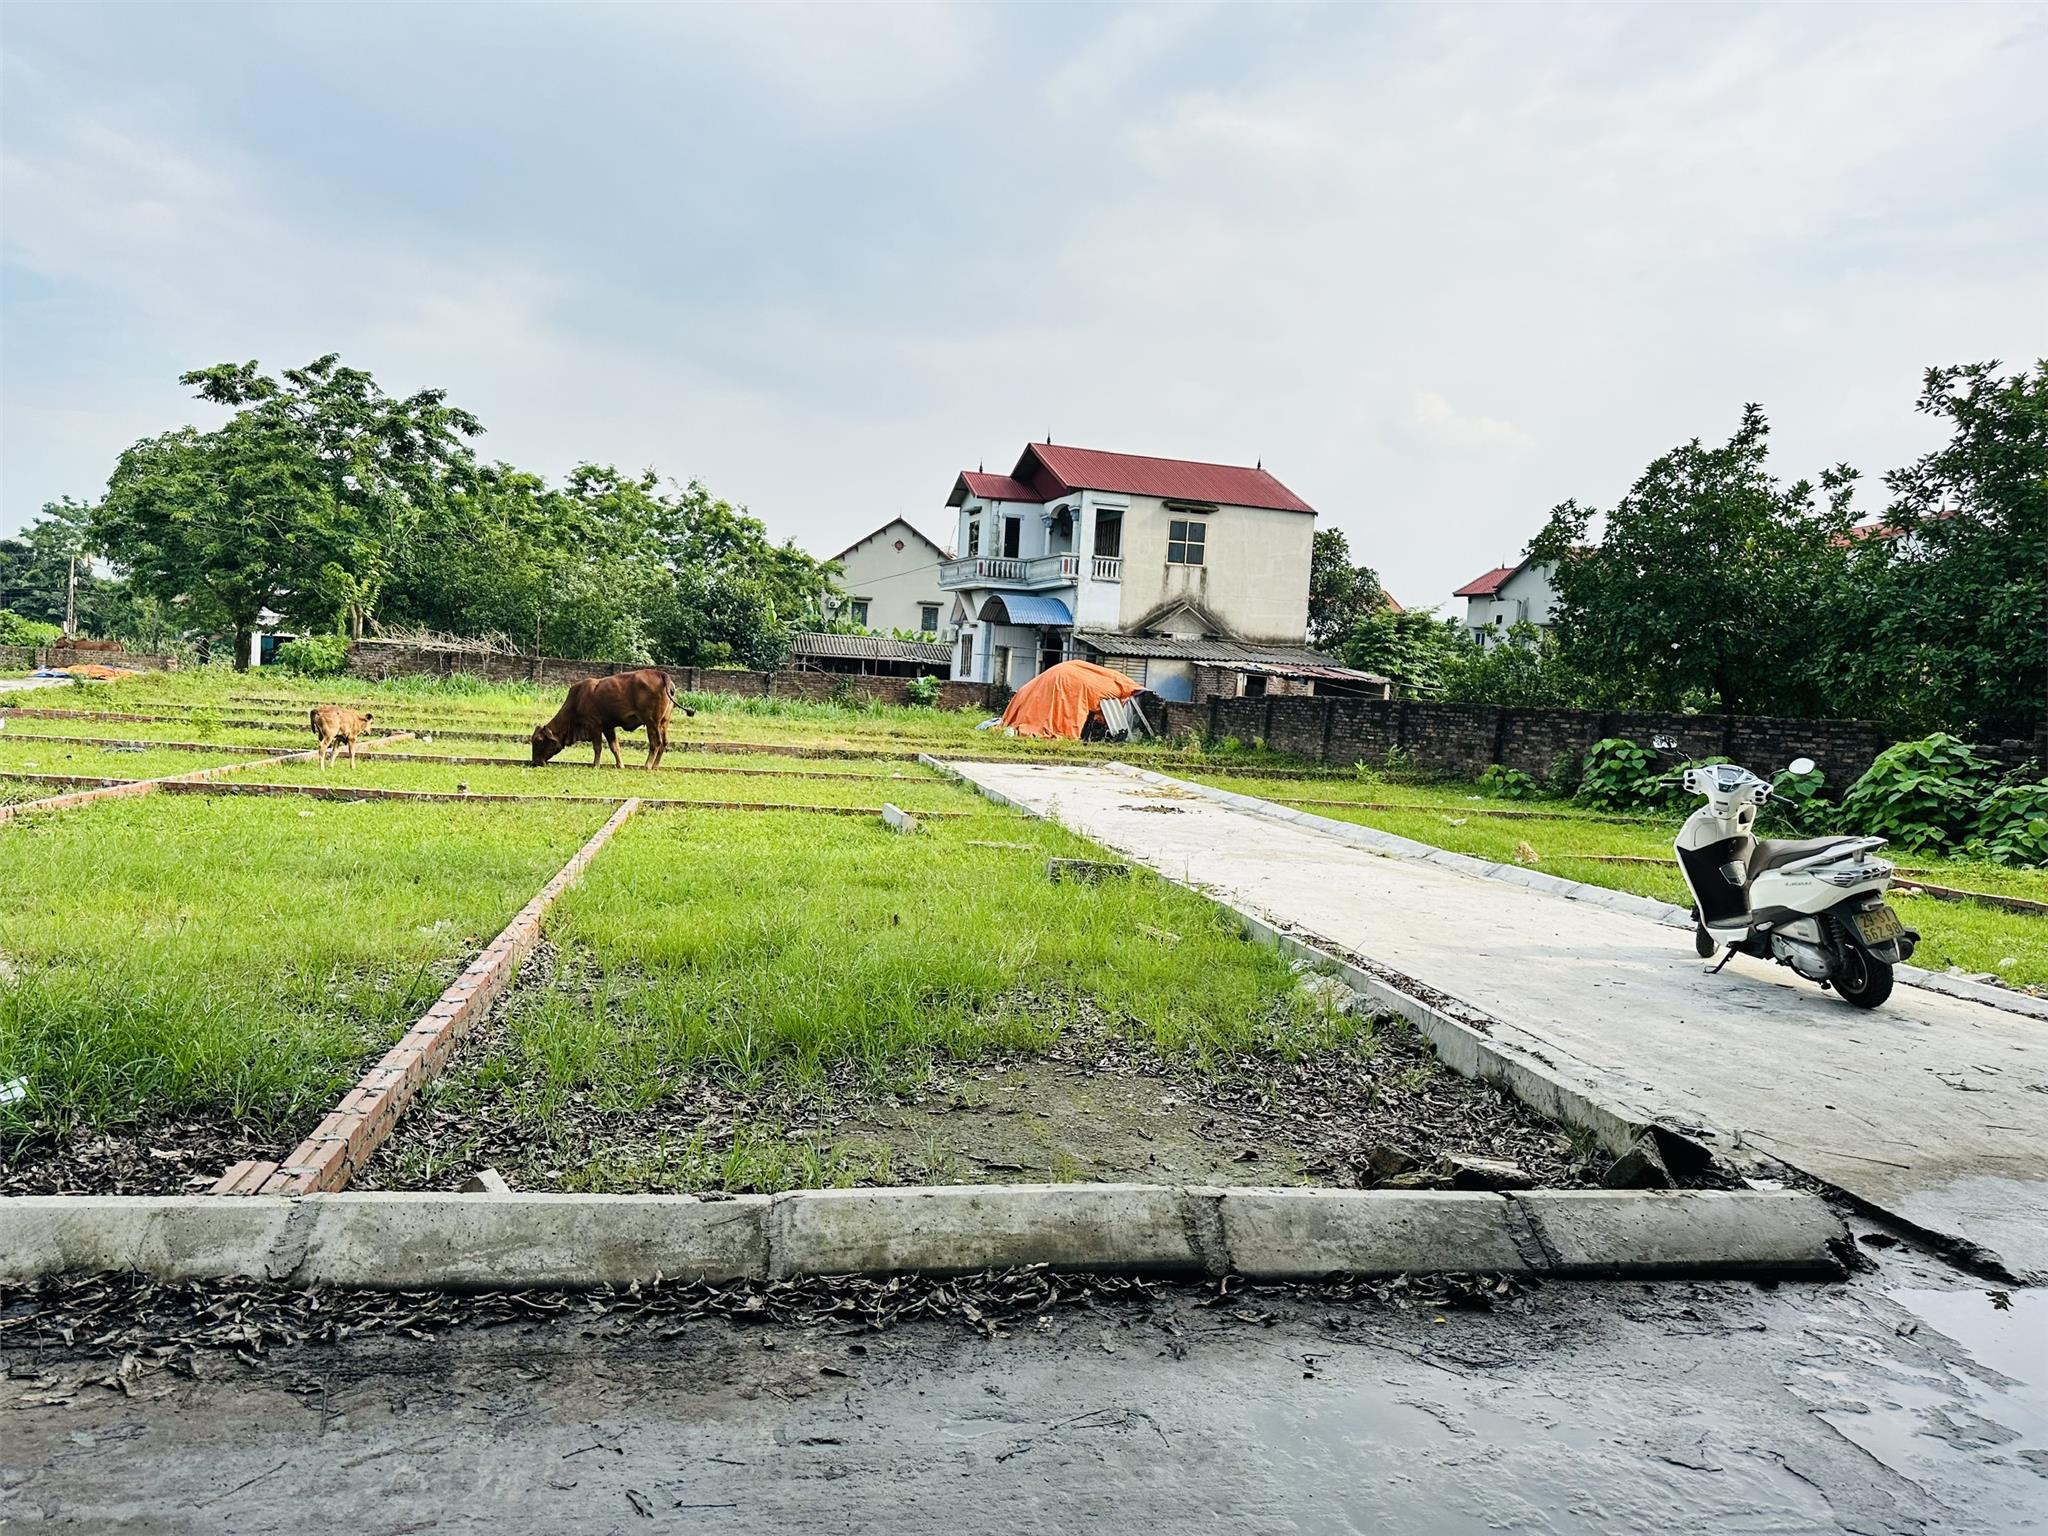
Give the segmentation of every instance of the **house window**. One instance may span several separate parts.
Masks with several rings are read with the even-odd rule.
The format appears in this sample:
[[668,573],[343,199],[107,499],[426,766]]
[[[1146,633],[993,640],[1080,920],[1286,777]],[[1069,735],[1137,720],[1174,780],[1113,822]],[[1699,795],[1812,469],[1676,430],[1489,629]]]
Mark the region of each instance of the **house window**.
[[920,628],[922,632],[936,634],[939,627],[939,605],[935,603],[920,604]]
[[1123,516],[1122,511],[1112,512],[1098,512],[1095,529],[1093,554],[1100,558],[1117,558],[1121,556],[1121,531]]
[[974,666],[974,632],[970,630],[963,630],[959,637],[958,648],[959,659],[957,670],[959,675],[964,678],[971,678]]
[[850,606],[851,618],[853,623],[864,628],[867,626],[869,617],[869,600],[856,598],[852,600]]
[[1243,697],[1261,697],[1267,693],[1268,680],[1264,674],[1248,674],[1243,677]]
[[980,518],[972,517],[967,521],[966,538],[966,555],[971,558],[980,554]]
[[1064,637],[1059,630],[1041,630],[1039,668],[1041,672],[1060,664],[1065,660],[1064,649]]
[[1199,566],[1204,564],[1206,524],[1202,521],[1174,519],[1170,522],[1167,564]]
[[1013,559],[1019,556],[1021,532],[1021,519],[1016,517],[1007,517],[1003,520],[1002,533],[1002,558]]

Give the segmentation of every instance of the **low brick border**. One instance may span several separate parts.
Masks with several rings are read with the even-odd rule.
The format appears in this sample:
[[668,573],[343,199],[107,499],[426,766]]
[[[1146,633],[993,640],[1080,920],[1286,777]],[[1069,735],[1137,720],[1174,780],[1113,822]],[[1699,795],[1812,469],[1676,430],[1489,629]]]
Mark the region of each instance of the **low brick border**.
[[259,756],[276,755],[275,746],[254,746],[245,744],[172,741],[126,738],[110,738],[33,733],[14,733],[3,738],[11,742],[33,741],[39,743],[90,746],[104,748],[130,748],[175,751],[208,752]]
[[[1449,851],[1422,842],[1361,825],[1290,808],[1265,799],[1173,777],[1123,762],[1107,764],[1112,770],[1154,784],[1187,791],[1263,819],[1300,825],[1388,856],[1438,865],[1468,875],[1530,888],[1690,931],[1694,925],[1690,910],[1658,900]],[[1903,984],[2026,1017],[2048,1020],[2048,1000],[2013,990],[1934,973],[1909,964],[1895,967],[1896,979]]]
[[340,1190],[381,1145],[419,1088],[439,1073],[462,1038],[509,985],[540,936],[541,918],[642,803],[628,798],[477,956],[400,1040],[358,1082],[311,1134],[279,1162],[245,1161],[233,1165],[214,1186],[210,1194],[301,1194]]
[[1039,1263],[1070,1271],[1311,1280],[1335,1273],[1381,1276],[1465,1271],[1556,1279],[1739,1275],[1760,1278],[1840,1278],[1849,1238],[1841,1220],[1821,1198],[1801,1192],[1406,1192],[1078,1183],[1061,1185],[970,1185],[804,1191],[772,1196],[324,1193],[305,1198],[19,1197],[0,1199],[0,1282],[29,1283],[62,1273],[136,1271],[175,1281],[248,1277],[305,1285],[446,1289],[619,1286],[655,1279],[768,1281],[803,1275],[956,1274]]
[[[810,805],[797,803],[720,801],[652,796],[561,794],[465,793],[314,783],[301,784],[264,781],[231,783],[197,782],[182,779],[159,781],[166,791],[191,794],[296,796],[337,801],[393,800],[464,804],[618,804],[629,799],[649,810],[697,809],[818,814],[872,818],[882,814],[879,806]],[[953,818],[970,814],[959,810],[918,811],[920,817]]]
[[[0,825],[25,813],[55,811],[108,799],[146,795],[162,789],[186,788],[217,791],[227,788],[211,781],[252,768],[315,758],[317,751],[313,749],[225,764],[180,775],[112,782],[98,787],[36,800],[0,806]],[[362,744],[368,750],[386,742],[409,739],[404,732]]]

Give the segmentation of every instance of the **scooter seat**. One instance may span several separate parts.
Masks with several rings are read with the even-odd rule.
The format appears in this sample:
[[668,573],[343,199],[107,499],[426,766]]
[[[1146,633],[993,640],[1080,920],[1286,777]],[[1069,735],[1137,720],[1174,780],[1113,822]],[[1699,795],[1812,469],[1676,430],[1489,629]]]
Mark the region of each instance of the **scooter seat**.
[[1856,838],[1837,835],[1809,839],[1787,840],[1760,840],[1755,843],[1748,860],[1750,878],[1769,870],[1839,845],[1850,845],[1858,842]]

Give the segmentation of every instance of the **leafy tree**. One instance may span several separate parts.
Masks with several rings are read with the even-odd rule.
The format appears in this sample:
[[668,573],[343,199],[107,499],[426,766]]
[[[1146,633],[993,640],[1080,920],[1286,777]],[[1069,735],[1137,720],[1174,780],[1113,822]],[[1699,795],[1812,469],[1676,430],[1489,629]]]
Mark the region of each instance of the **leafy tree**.
[[1557,597],[1551,629],[1563,662],[1583,680],[1595,703],[1649,708],[1713,707],[1728,712],[1847,713],[1816,646],[1826,608],[1842,591],[1855,471],[1840,465],[1823,473],[1818,489],[1805,479],[1781,487],[1766,468],[1768,427],[1760,408],[1750,404],[1728,444],[1709,448],[1696,439],[1655,459],[1606,517],[1600,539],[1589,541],[1594,512],[1570,500],[1556,507],[1529,552],[1553,567]]
[[1392,679],[1404,695],[1434,698],[1443,692],[1446,672],[1453,662],[1476,647],[1457,620],[1438,620],[1433,613],[1395,610],[1383,605],[1355,624],[1344,639],[1341,654],[1347,665]]
[[2003,378],[1996,362],[1928,370],[1917,409],[1950,423],[1950,442],[1885,478],[1893,498],[1881,531],[1852,542],[1850,599],[1840,608],[1835,663],[1848,680],[1847,697],[1903,730],[1942,728],[1984,735],[2005,731],[2029,733],[2048,708],[2048,362]]
[[1446,657],[1441,669],[1442,695],[1446,700],[1514,707],[1570,707],[1579,704],[1583,686],[1558,652],[1532,623],[1520,622],[1509,628],[1502,642],[1483,647],[1467,643]]
[[1353,564],[1346,535],[1336,528],[1316,530],[1313,543],[1308,610],[1308,641],[1314,647],[1340,646],[1353,629],[1384,605],[1384,595],[1377,574],[1368,567]]

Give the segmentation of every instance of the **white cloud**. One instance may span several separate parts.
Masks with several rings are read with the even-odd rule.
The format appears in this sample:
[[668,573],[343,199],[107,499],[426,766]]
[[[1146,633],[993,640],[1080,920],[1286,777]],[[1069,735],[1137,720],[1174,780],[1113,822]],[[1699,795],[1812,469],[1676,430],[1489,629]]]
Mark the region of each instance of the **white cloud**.
[[1484,415],[1459,414],[1442,395],[1433,391],[1418,389],[1411,394],[1409,420],[1423,438],[1464,450],[1522,451],[1534,446],[1537,439],[1532,434],[1511,422]]

